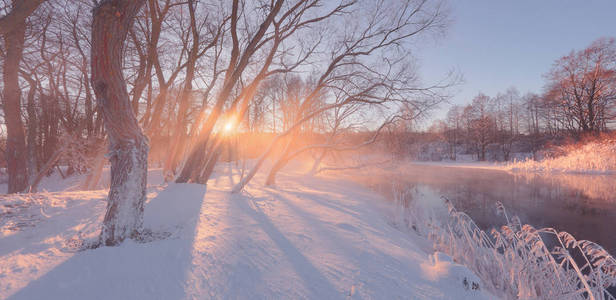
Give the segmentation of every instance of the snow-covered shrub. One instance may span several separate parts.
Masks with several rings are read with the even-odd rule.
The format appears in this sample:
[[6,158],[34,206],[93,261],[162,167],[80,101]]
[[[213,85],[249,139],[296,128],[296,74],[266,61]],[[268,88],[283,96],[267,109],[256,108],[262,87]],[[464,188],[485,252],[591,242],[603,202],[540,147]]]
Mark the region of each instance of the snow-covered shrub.
[[528,159],[521,161],[515,161],[507,165],[507,168],[513,171],[542,172],[592,173],[616,173],[616,139],[607,139],[605,140],[594,140],[581,145],[575,145],[563,146],[555,148],[553,152],[555,154],[538,161]]

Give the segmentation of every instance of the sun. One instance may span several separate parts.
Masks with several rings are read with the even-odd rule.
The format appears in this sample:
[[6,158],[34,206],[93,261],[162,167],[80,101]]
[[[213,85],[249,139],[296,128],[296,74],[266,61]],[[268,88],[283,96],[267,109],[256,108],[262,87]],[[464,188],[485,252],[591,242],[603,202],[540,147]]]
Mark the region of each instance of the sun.
[[232,119],[230,119],[225,123],[223,127],[223,131],[228,134],[229,133],[233,131],[234,127],[234,123]]

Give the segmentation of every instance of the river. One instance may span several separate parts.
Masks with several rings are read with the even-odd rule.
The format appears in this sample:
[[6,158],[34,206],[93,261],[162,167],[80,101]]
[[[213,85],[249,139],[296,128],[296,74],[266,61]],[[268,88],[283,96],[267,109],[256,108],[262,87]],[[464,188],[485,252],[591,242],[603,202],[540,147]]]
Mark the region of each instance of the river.
[[523,224],[530,224],[536,227],[552,227],[559,231],[567,231],[579,240],[583,239],[592,241],[602,246],[612,254],[616,254],[616,240],[613,235],[616,231],[616,175],[557,174],[516,173],[495,169],[487,169],[421,164],[404,164],[390,171],[364,173],[361,180],[392,198],[394,189],[415,191],[406,195],[408,201],[420,201],[426,204],[442,201],[442,197],[449,199],[457,209],[465,212],[484,230],[506,224],[504,217],[497,213],[496,202],[501,201],[510,216],[517,215]]

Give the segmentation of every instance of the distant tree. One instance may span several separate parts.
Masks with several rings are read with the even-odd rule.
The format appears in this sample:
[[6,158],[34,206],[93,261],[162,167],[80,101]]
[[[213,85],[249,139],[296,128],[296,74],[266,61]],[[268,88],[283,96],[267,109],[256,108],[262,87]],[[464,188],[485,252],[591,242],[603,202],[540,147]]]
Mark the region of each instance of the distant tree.
[[444,134],[446,139],[449,146],[449,158],[453,160],[457,160],[457,145],[462,138],[462,125],[463,109],[461,106],[453,105],[449,110],[446,117],[446,126]]
[[551,70],[547,75],[548,81],[548,90],[545,96],[547,104],[557,109],[563,118],[557,118],[562,126],[575,133],[606,131],[608,123],[613,121],[616,116],[615,106],[616,96],[616,40],[612,38],[608,39],[603,38],[594,42],[586,49],[579,51],[573,51],[568,55],[557,60]]
[[493,140],[495,128],[495,124],[494,119],[490,112],[492,99],[486,95],[481,93],[475,97],[470,105],[465,108],[465,114],[467,115],[469,136],[473,142],[477,153],[478,160],[482,161],[486,161],[486,153],[487,147]]
[[540,123],[541,109],[541,103],[542,101],[540,96],[536,94],[532,93],[527,93],[522,99],[523,106],[525,107],[525,111],[524,115],[526,119],[527,123],[527,132],[529,136],[530,140],[530,149],[534,159],[537,159],[536,155],[539,145],[539,138],[541,131]]
[[134,237],[141,231],[146,193],[148,142],[137,122],[129,97],[122,71],[123,48],[129,30],[133,23],[133,19],[146,0],[102,0],[93,11],[91,56],[92,82],[98,104],[101,108],[105,127],[108,135],[111,166],[111,184],[108,197],[108,203],[100,238],[100,242],[108,246],[117,245],[127,238]]
[[503,94],[499,93],[495,98],[492,104],[493,108],[493,113],[496,123],[496,141],[500,146],[504,161],[509,161],[513,144],[519,132],[519,110],[520,95],[516,88],[510,88]]

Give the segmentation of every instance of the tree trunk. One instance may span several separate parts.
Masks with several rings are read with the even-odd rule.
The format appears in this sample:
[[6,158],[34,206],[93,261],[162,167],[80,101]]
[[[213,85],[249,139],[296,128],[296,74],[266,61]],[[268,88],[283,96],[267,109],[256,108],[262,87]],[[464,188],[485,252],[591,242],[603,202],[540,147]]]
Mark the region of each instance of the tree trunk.
[[290,159],[289,159],[287,154],[285,153],[273,166],[268,174],[265,184],[267,186],[271,186],[275,184],[275,179],[277,174],[283,167],[287,165]]
[[25,17],[11,25],[11,29],[3,35],[6,51],[6,57],[4,61],[3,74],[3,81],[4,85],[3,96],[3,107],[7,133],[7,139],[6,154],[5,159],[7,163],[7,169],[9,177],[8,182],[8,193],[15,193],[24,191],[28,187],[27,160],[27,153],[23,123],[21,117],[21,91],[19,85],[19,81],[18,74],[23,52],[25,30],[26,26]]
[[265,152],[261,156],[257,161],[257,162],[246,176],[241,179],[232,189],[231,193],[238,193],[242,191],[247,184],[256,174],[256,173],[260,168],[267,158],[272,152],[274,148],[277,143],[283,136],[277,136],[270,144]]
[[203,171],[200,175],[200,176],[197,182],[204,184],[207,184],[207,182],[211,176],[213,172],[215,166],[218,161],[220,156],[222,153],[222,148],[215,148],[211,154],[205,166]]
[[258,31],[254,35],[240,56],[239,42],[237,36],[238,5],[240,1],[234,0],[233,3],[231,17],[231,32],[233,45],[229,62],[229,66],[226,71],[225,79],[220,92],[214,105],[211,109],[208,117],[203,124],[202,128],[194,136],[195,140],[193,149],[189,153],[187,160],[176,182],[181,183],[189,180],[198,181],[201,176],[199,175],[207,163],[205,150],[212,131],[223,110],[224,106],[249,62],[251,57],[256,53],[256,46],[262,39],[270,25],[274,20],[281,8],[284,1],[276,1],[268,15],[260,26]]
[[143,212],[146,194],[148,142],[137,122],[129,98],[126,85],[122,73],[123,46],[129,29],[132,25],[134,18],[145,0],[104,0],[94,9],[93,14],[91,59],[92,67],[92,83],[103,118],[109,141],[111,169],[111,184],[108,197],[108,203],[100,238],[100,242],[108,246],[119,245],[124,239],[137,236],[141,230],[143,219]]
[[37,168],[37,157],[36,153],[37,151],[36,147],[37,127],[38,127],[37,120],[37,115],[34,100],[35,102],[35,96],[37,85],[36,81],[31,78],[26,78],[28,81],[30,86],[27,97],[27,112],[28,118],[27,127],[28,125],[27,134],[27,161],[28,177],[30,181],[36,176]]
[[327,153],[327,149],[323,149],[319,155],[315,160],[308,174],[314,175],[315,174],[316,174],[322,161],[325,157]]
[[[165,162],[163,173],[175,175],[176,169],[180,159],[183,155],[185,148],[187,137],[186,129],[187,121],[187,115],[191,104],[192,82],[194,78],[196,62],[200,44],[195,13],[195,5],[194,0],[188,0],[188,6],[190,17],[190,29],[192,33],[192,44],[190,52],[188,54],[188,58],[186,70],[186,74],[184,86],[180,94],[179,105],[176,124],[174,131],[174,138],[173,142],[170,146],[170,153]],[[171,176],[166,175],[165,180]]]
[[46,163],[41,169],[39,173],[34,178],[28,190],[29,193],[33,193],[37,192],[37,187],[38,185],[45,175],[49,173],[60,159],[66,150],[63,146],[62,148],[56,150],[54,154]]

